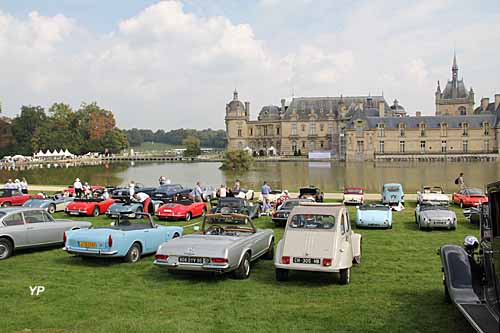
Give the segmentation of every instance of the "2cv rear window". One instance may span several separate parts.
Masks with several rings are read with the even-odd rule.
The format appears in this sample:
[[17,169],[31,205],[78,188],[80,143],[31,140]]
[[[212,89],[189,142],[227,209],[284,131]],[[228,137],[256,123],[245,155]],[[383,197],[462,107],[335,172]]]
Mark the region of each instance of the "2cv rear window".
[[325,215],[303,214],[299,214],[293,216],[289,226],[294,229],[333,229],[335,225],[335,217],[330,215]]

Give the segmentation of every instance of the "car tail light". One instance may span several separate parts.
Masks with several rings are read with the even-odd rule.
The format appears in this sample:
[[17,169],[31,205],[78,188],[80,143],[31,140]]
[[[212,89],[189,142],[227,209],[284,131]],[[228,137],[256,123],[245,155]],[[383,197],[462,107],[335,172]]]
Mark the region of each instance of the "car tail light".
[[67,237],[66,232],[64,232],[63,237],[63,243],[65,244],[67,240]]
[[281,260],[283,264],[290,264],[290,257],[288,256],[282,256]]
[[332,259],[330,258],[324,258],[322,261],[322,265],[325,266],[331,266],[332,263]]
[[111,235],[109,235],[108,240],[108,247],[112,247],[113,243],[113,240]]
[[228,259],[226,258],[211,258],[211,262],[214,263],[227,263],[228,261]]
[[169,256],[168,255],[156,254],[155,257],[156,261],[157,260],[167,261]]

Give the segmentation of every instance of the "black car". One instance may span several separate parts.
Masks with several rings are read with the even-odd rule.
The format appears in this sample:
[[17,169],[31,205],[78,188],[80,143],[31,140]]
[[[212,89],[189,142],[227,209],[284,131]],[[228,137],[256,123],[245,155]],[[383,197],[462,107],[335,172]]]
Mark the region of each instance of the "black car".
[[225,215],[234,214],[241,214],[246,215],[250,217],[250,219],[254,219],[259,217],[261,212],[261,208],[260,204],[256,203],[252,203],[247,200],[242,198],[230,197],[220,198],[216,206],[212,208],[211,213],[217,214],[217,213]]
[[303,202],[314,202],[314,200],[312,199],[288,199],[280,206],[278,208],[273,214],[272,217],[272,221],[277,225],[281,225],[281,226],[286,224],[288,217],[293,208],[299,205]]
[[317,202],[323,202],[323,192],[318,188],[312,185],[308,187],[304,187],[299,190],[299,198],[302,199],[312,199]]
[[469,322],[473,328],[480,332],[500,332],[500,325],[499,320],[500,312],[500,202],[500,182],[488,185],[488,205],[484,204],[480,210],[480,241],[473,236],[466,236],[463,247],[452,245],[445,245],[440,248],[439,253],[441,257],[445,295],[445,302],[453,303]]
[[[110,192],[108,188],[108,190],[111,194],[111,197],[115,199],[125,199],[130,197],[129,187],[123,187],[121,188],[115,188]],[[147,194],[151,196],[153,192],[158,188],[154,187],[147,187],[140,183],[136,183],[134,188],[136,193],[142,192]]]
[[190,188],[185,188],[179,184],[166,184],[160,186],[154,191],[150,194],[151,199],[154,200],[162,201],[166,203],[176,201],[179,197],[185,198],[189,197],[193,190]]

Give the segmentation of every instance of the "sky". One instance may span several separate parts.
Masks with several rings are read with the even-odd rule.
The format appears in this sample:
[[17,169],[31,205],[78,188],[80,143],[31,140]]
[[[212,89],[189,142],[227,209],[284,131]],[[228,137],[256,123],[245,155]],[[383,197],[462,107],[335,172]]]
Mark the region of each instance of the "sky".
[[339,96],[382,95],[391,103],[396,97],[411,115],[420,110],[424,116],[435,114],[434,95],[438,79],[443,87],[450,78],[453,53],[455,49],[459,68],[467,87],[473,87],[478,105],[482,97],[493,99],[495,93],[500,93],[500,1],[424,0],[415,1],[397,0],[183,0],[161,1],[85,0],[0,0],[0,98],[3,114],[12,117],[19,113],[21,105],[41,105],[47,108],[54,102],[64,102],[77,109],[82,102],[96,101],[100,106],[113,111],[119,127],[160,129],[189,128],[224,128],[225,105],[231,100],[233,91],[237,88],[241,100],[250,102],[251,118],[255,119],[263,105],[280,104],[280,98],[311,96]]

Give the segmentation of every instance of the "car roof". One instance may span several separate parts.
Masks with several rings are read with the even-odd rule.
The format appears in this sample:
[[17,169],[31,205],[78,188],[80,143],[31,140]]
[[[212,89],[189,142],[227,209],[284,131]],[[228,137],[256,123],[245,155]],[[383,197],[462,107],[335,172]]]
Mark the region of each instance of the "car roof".
[[18,207],[14,207],[0,208],[0,212],[9,213],[22,212],[27,211],[31,211],[35,210],[36,211],[43,210],[43,209],[35,207],[24,207],[20,206]]
[[329,215],[333,215],[337,216],[340,212],[344,206],[340,205],[336,206],[330,205],[314,205],[302,206],[300,205],[295,207],[292,211],[293,215],[300,214],[314,214]]

